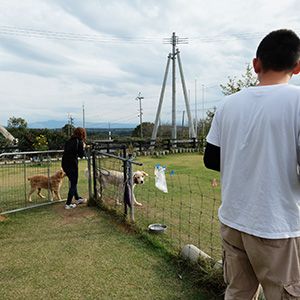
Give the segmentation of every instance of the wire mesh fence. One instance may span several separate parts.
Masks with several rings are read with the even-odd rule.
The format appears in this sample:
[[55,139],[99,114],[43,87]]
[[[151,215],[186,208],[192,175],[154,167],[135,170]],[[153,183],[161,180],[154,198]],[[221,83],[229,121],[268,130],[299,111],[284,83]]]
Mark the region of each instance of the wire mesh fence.
[[94,198],[107,206],[119,212],[123,211],[126,216],[129,208],[130,212],[130,217],[133,222],[134,220],[134,207],[131,203],[131,199],[133,199],[133,186],[132,165],[143,165],[140,163],[133,162],[132,157],[126,157],[126,151],[123,152],[123,156],[116,156],[116,155],[95,150],[92,155],[93,163],[94,195],[90,196],[90,197]]
[[[168,194],[156,188],[154,172],[156,160],[142,166],[123,156],[115,156],[98,152],[93,156],[94,166],[91,176],[94,180],[93,189],[84,173],[88,165],[85,159],[79,162],[79,179],[78,188],[81,195],[85,197],[93,196],[104,205],[114,210],[119,214],[125,214],[129,207],[130,218],[134,220],[136,225],[143,230],[147,230],[149,224],[158,223],[167,225],[167,229],[163,235],[158,235],[157,238],[161,240],[170,251],[177,251],[187,244],[193,244],[218,261],[221,257],[221,245],[219,237],[219,228],[217,212],[220,202],[220,188],[211,183],[211,178],[189,174],[180,171],[174,172],[166,172],[166,180],[168,187]],[[0,155],[0,213],[29,208],[52,203],[50,189],[44,189],[42,193],[46,198],[40,198],[36,192],[32,195],[32,202],[29,202],[30,183],[27,178],[37,175],[42,175],[49,177],[61,168],[61,159],[62,151],[47,151],[49,152],[4,153]],[[130,190],[141,205],[133,205],[131,209],[129,205],[124,205],[125,183],[133,184],[133,176],[136,171],[143,171],[150,175],[145,178],[144,184],[137,184]],[[68,190],[68,180],[64,177],[60,192],[62,199],[66,198]],[[112,175],[118,179],[111,180]]]
[[[31,185],[28,179],[33,176],[43,176],[47,177],[49,186],[51,185],[50,178],[54,174],[61,169],[61,161],[62,151],[58,150],[56,151],[52,151],[4,153],[0,154],[0,213],[6,213],[11,211],[24,209],[47,204],[52,203],[52,195],[49,188],[45,188],[40,192],[44,199],[37,194],[38,188],[32,195],[30,200],[29,195],[31,189]],[[68,179],[63,177],[60,189],[60,194],[62,199],[66,198],[68,190]],[[80,176],[79,188],[86,197],[88,193],[87,186],[87,180],[84,176]],[[86,166],[86,161],[82,161],[80,164],[83,170]],[[58,201],[57,197],[54,196],[54,201]]]
[[[221,244],[219,234],[219,224],[217,216],[217,212],[220,202],[220,189],[217,185],[217,180],[202,176],[196,176],[192,174],[186,174],[179,172],[167,172],[165,176],[168,187],[168,194],[156,188],[155,183],[154,169],[155,165],[154,160],[152,164],[146,164],[142,166],[132,165],[132,177],[136,171],[143,171],[150,175],[145,178],[144,184],[137,184],[133,190],[134,196],[143,206],[134,205],[134,216],[135,224],[142,229],[147,230],[149,224],[153,224],[157,223],[166,225],[167,229],[163,235],[158,235],[157,238],[161,240],[170,251],[177,251],[187,244],[192,244],[196,246],[216,260],[221,260]],[[97,190],[101,198],[102,204],[120,213],[124,213],[124,206],[118,204],[123,203],[124,195],[124,189],[111,181],[104,184],[101,180],[97,182]],[[101,175],[105,178],[115,174],[110,171],[115,169],[119,174],[124,171],[123,161],[112,157],[107,157],[99,155],[96,161],[96,168],[103,170]]]
[[[210,184],[208,181],[206,189],[203,185],[205,178],[198,177],[184,174],[174,174],[166,173],[166,179],[168,186],[168,193],[163,193],[159,190],[155,188],[155,180],[154,176],[150,176],[145,186],[136,189],[136,197],[143,202],[143,208],[137,208],[136,215],[136,220],[142,227],[146,228],[148,224],[155,223],[161,223],[168,226],[167,234],[170,238],[170,246],[180,250],[186,244],[193,244],[212,257],[219,260],[221,256],[221,249],[219,237],[219,225],[217,217],[217,210],[220,199],[217,192],[209,188]],[[153,174],[153,170],[147,170],[149,174]]]
[[123,160],[114,158],[105,154],[102,155],[96,155],[95,175],[95,180],[97,188],[97,198],[103,200],[107,206],[112,207],[119,211],[123,210],[122,206],[124,194],[124,178],[119,181],[117,177],[109,181],[109,179],[114,171],[114,175],[124,177],[124,164]]

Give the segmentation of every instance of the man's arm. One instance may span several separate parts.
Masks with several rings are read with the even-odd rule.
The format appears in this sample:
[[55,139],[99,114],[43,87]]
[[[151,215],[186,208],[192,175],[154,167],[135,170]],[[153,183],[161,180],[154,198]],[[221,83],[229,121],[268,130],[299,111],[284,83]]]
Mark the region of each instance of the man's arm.
[[220,147],[214,145],[209,143],[207,143],[203,159],[204,161],[204,165],[209,169],[215,170],[216,171],[220,171]]

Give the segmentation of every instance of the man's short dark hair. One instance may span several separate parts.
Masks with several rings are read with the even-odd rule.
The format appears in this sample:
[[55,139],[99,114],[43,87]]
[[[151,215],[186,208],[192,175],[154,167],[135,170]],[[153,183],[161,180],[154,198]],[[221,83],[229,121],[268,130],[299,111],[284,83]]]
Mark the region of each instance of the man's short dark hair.
[[300,40],[296,33],[291,30],[283,29],[270,32],[261,42],[257,48],[256,57],[260,59],[262,64],[263,71],[267,71],[271,70],[276,71],[291,71],[295,67],[299,60],[300,56]]

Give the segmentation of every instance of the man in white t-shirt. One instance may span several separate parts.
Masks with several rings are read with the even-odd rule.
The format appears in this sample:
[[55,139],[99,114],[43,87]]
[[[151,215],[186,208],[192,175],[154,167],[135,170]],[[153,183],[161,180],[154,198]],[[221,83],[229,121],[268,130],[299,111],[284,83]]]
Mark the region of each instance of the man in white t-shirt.
[[300,39],[292,30],[278,30],[270,33],[259,44],[253,64],[259,82],[258,86],[246,88],[237,93],[227,96],[217,110],[207,137],[207,145],[204,156],[204,164],[210,169],[221,171],[222,193],[222,203],[219,209],[219,219],[221,223],[221,233],[224,251],[224,279],[227,284],[225,299],[244,300],[253,298],[260,282],[267,300],[286,299],[300,299],[300,183],[297,167],[300,162],[300,87],[287,84],[293,75],[300,73]]

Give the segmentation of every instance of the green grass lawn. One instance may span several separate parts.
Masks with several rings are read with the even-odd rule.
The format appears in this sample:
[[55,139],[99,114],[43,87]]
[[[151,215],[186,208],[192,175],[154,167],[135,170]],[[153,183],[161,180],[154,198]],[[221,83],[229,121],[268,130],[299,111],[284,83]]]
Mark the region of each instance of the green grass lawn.
[[90,208],[82,206],[70,211],[65,210],[62,203],[50,206],[38,208],[8,215],[7,219],[0,221],[0,281],[1,299],[148,299],[164,299],[168,300],[177,299],[214,299],[203,294],[200,289],[192,284],[188,274],[183,273],[164,251],[149,246],[139,236],[120,224],[113,221],[110,216],[96,208]]

